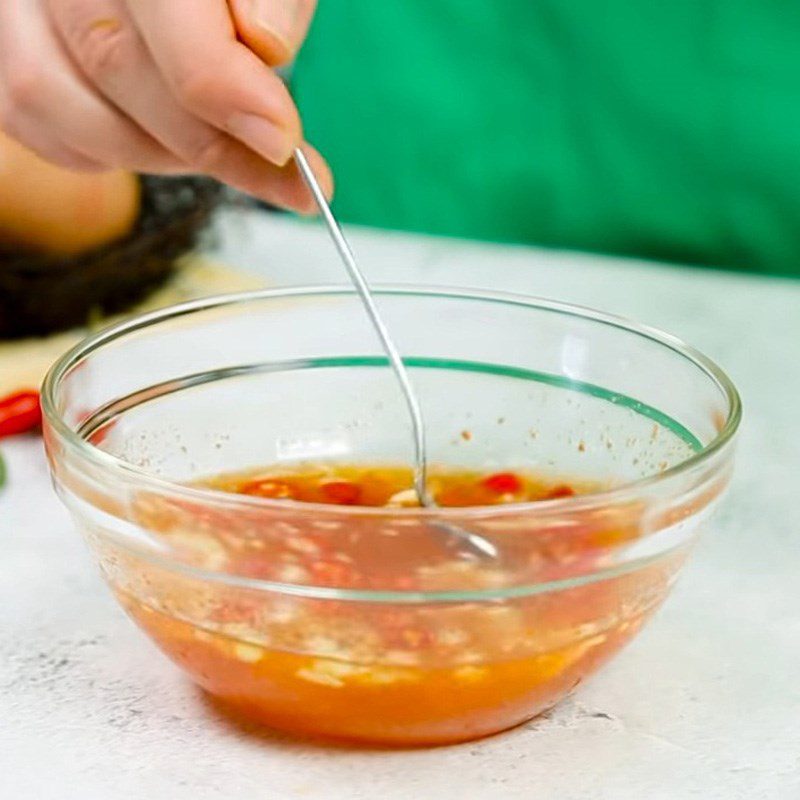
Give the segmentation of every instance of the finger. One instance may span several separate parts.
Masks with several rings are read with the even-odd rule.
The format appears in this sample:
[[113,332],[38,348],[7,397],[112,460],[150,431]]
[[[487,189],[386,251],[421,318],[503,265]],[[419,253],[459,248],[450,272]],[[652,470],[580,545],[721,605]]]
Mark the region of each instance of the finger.
[[79,172],[101,172],[108,169],[98,162],[86,157],[69,147],[36,124],[13,112],[5,88],[6,82],[0,74],[0,131],[36,154],[41,158],[55,165]]
[[[73,60],[84,76],[100,93],[185,164],[185,170],[220,175],[230,182],[236,183],[236,162],[243,160],[233,151],[244,147],[192,115],[178,104],[163,80],[122,0],[48,0],[52,18],[57,31]],[[232,170],[226,170],[226,163],[234,162]],[[241,166],[252,167],[251,158]],[[230,147],[226,146],[222,139],[228,139]]]
[[38,127],[42,132],[41,136],[60,143],[88,159],[109,168],[119,167],[144,172],[174,171],[180,167],[174,156],[92,90],[75,69],[47,22],[40,0],[31,0],[25,6],[25,14],[21,13],[22,3],[0,3],[0,67],[5,77],[7,116],[20,127]]
[[[97,173],[107,171],[108,168],[93,160],[86,157],[50,136],[43,135],[40,126],[17,121],[13,124],[5,126],[1,129],[6,134],[43,159],[54,165],[78,172],[88,172]],[[0,98],[0,107],[4,103]]]
[[192,114],[232,136],[273,164],[284,165],[290,158],[293,150],[302,140],[299,116],[286,88],[278,76],[264,65],[255,54],[237,40],[225,0],[203,0],[201,13],[195,0],[127,0],[127,7],[168,86],[179,103]]
[[[273,205],[292,210],[305,215],[315,214],[318,210],[314,200],[293,160],[281,167],[265,162],[253,154],[253,158],[257,160],[258,166],[254,165],[247,185],[238,188]],[[333,192],[333,179],[329,168],[320,154],[305,142],[302,148],[327,197],[331,197]]]
[[[308,188],[294,160],[292,160],[281,172],[280,195],[282,205],[307,215],[315,214],[318,210],[312,194]],[[316,149],[307,143],[303,143],[302,149],[322,189],[328,200],[332,198],[334,186],[332,174],[326,162]]]
[[208,174],[243,191],[274,203],[294,209],[298,196],[305,203],[301,193],[293,191],[291,180],[243,144],[189,113],[172,96],[121,0],[53,0],[51,7],[54,22],[72,57],[95,87],[184,163],[189,171]]
[[240,39],[266,63],[272,66],[285,65],[295,57],[307,33],[316,5],[316,0],[228,0],[232,17]]

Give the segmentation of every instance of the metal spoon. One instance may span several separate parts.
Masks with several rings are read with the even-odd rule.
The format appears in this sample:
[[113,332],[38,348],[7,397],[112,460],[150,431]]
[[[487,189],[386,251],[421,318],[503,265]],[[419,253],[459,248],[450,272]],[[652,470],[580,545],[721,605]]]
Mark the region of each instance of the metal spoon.
[[[329,233],[380,341],[403,394],[412,424],[414,443],[414,488],[421,505],[426,508],[437,508],[436,502],[427,490],[427,454],[424,422],[419,403],[405,365],[377,308],[368,283],[357,264],[353,253],[330,207],[309,163],[301,149],[294,150],[294,158],[303,178],[312,194],[327,227]],[[470,550],[482,557],[497,558],[498,554],[494,545],[483,537],[444,522],[437,522],[436,526],[469,546]]]

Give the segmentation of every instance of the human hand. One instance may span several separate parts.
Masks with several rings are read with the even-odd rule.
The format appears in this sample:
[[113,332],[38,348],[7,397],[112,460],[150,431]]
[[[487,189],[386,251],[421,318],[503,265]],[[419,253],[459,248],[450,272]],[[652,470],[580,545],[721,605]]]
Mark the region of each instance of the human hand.
[[[150,0],[0,0],[0,128],[48,160],[78,170],[126,169],[146,173],[205,173],[270,203],[308,213],[315,207],[290,155],[303,140],[299,114],[283,82],[271,68],[289,62],[303,41],[314,9],[313,0]],[[333,191],[330,171],[321,156],[306,144],[302,145],[327,192]]]

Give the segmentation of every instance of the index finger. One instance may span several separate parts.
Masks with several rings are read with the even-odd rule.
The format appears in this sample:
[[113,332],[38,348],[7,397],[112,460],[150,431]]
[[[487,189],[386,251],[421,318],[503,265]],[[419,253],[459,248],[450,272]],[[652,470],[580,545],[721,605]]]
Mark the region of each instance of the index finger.
[[225,0],[168,0],[127,0],[128,9],[172,93],[183,107],[220,130],[225,131],[271,162],[281,165],[287,162],[303,138],[298,113],[287,89],[279,77],[236,37],[236,32]]

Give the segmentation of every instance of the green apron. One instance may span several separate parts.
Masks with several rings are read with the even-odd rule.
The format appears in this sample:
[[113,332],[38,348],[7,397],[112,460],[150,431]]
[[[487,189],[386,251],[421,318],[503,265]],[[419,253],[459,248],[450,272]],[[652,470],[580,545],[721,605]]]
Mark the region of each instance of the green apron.
[[345,221],[457,236],[529,243],[800,276],[800,2],[793,0],[320,0],[317,16],[291,77],[308,138],[328,157],[337,177],[336,209]]

